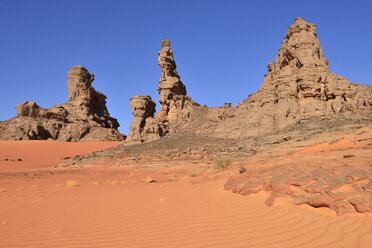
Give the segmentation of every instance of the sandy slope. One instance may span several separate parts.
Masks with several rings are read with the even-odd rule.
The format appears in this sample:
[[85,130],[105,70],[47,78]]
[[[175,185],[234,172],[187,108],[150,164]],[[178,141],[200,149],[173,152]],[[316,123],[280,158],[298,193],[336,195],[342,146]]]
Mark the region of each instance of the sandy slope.
[[[23,141],[6,141],[0,140],[0,172],[18,171],[23,171],[30,168],[39,169],[45,167],[49,167],[61,163],[62,159],[68,157],[73,157],[77,155],[83,155],[88,154],[94,151],[103,149],[124,143],[120,141],[112,142],[82,142],[78,143],[72,142],[46,141],[37,140]],[[19,158],[23,161],[18,161]]]
[[[255,195],[243,196],[223,190],[224,180],[195,183],[195,178],[180,175],[174,182],[162,180],[157,183],[146,183],[145,178],[158,173],[157,178],[161,178],[162,173],[130,167],[120,168],[105,166],[95,166],[73,169],[57,169],[51,167],[65,156],[73,156],[114,145],[114,143],[76,143],[48,142],[26,142],[1,143],[0,160],[5,156],[16,158],[21,157],[23,161],[0,161],[0,247],[186,247],[333,247],[369,247],[372,242],[372,214],[348,214],[340,217],[330,210],[289,204],[286,198],[278,199],[274,206],[269,207],[264,204],[267,195],[263,192]],[[32,170],[34,174],[5,173],[12,166],[16,166],[18,172]],[[168,169],[162,175],[169,175]]]

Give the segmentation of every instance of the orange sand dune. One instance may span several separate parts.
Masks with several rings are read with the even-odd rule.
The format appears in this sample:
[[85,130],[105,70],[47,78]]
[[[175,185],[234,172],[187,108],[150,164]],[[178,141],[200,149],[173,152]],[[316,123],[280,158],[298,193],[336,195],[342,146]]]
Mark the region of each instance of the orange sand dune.
[[[70,142],[48,141],[32,140],[30,141],[0,141],[0,171],[17,170],[17,165],[22,167],[18,168],[22,171],[25,167],[30,168],[36,168],[49,167],[61,163],[63,158],[69,157],[73,157],[77,155],[85,155],[97,150],[101,150],[110,147],[123,143],[119,141],[113,142]],[[23,161],[18,161],[19,158]]]
[[[196,183],[189,176],[176,182],[150,183],[131,179],[136,176],[144,178],[147,174],[137,175],[134,168],[118,168],[103,166],[93,166],[80,171],[76,169],[66,169],[66,174],[53,174],[47,177],[32,179],[20,176],[0,176],[0,247],[90,247],[157,247],[165,248],[188,247],[192,248],[205,247],[221,247],[225,248],[246,247],[372,247],[372,214],[358,214],[339,216],[329,209],[316,209],[306,206],[294,206],[285,199],[279,199],[274,206],[268,207],[264,203],[267,196],[263,192],[255,195],[243,196],[223,190],[224,180]],[[60,156],[71,156],[84,153],[99,147],[84,143],[68,143],[51,142],[43,147],[42,154],[48,154],[41,166],[45,168],[48,161],[60,161]],[[28,169],[27,160],[38,153],[41,142],[20,142],[19,145],[5,146],[8,154],[16,152],[25,159],[19,167]],[[33,155],[22,149],[33,150]],[[54,172],[63,170],[50,168]],[[64,151],[56,151],[62,147]]]

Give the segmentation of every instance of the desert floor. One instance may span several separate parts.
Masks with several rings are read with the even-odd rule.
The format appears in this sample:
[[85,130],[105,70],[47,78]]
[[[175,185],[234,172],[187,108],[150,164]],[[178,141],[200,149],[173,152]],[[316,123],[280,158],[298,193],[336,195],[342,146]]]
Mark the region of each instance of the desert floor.
[[[264,205],[269,193],[263,191],[245,196],[224,190],[226,175],[237,172],[234,168],[221,174],[206,164],[195,164],[182,167],[182,160],[173,166],[159,168],[154,164],[141,167],[137,161],[135,166],[113,166],[108,163],[63,168],[54,166],[69,158],[120,144],[120,142],[108,142],[70,143],[50,141],[0,141],[0,247],[90,247],[172,247],[214,247],[232,248],[238,247],[372,247],[372,213],[350,213],[337,216],[335,212],[327,208],[314,208],[307,205],[293,205],[287,197],[278,198],[273,206]],[[311,152],[320,146],[303,151]]]

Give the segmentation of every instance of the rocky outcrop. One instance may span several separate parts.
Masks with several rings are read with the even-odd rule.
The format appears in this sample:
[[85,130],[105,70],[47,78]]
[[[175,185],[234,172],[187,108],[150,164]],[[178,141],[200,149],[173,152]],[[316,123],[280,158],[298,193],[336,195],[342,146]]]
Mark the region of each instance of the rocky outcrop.
[[317,116],[345,115],[347,116],[372,114],[372,87],[370,86],[352,83],[347,79],[330,72],[328,61],[323,54],[316,31],[316,24],[307,23],[303,18],[296,18],[295,22],[286,33],[282,45],[277,54],[275,63],[271,60],[268,65],[268,72],[258,92],[252,94],[241,103],[234,107],[225,106],[216,108],[194,108],[190,117],[190,122],[183,126],[183,130],[189,131],[208,136],[236,138],[245,138],[259,135],[279,130],[300,120]]
[[329,115],[341,113],[354,114],[366,111],[371,111],[372,103],[372,87],[350,83],[347,79],[330,72],[328,61],[323,55],[316,32],[316,25],[305,22],[303,18],[296,18],[295,22],[288,30],[276,57],[276,63],[270,63],[268,67],[268,73],[256,97],[246,98],[245,102],[251,104],[257,100],[264,105],[268,105],[274,108],[275,112],[272,123],[273,129],[279,129],[293,123],[293,121],[307,116],[320,115]]
[[158,53],[158,62],[162,72],[158,86],[160,107],[160,111],[156,115],[156,119],[163,124],[166,130],[172,130],[180,124],[189,121],[190,114],[195,106],[200,106],[187,95],[186,87],[181,81],[176,69],[176,64],[173,57],[173,52],[170,48],[170,40],[162,40],[162,49]]
[[64,141],[94,141],[117,140],[122,140],[126,137],[119,133],[117,129],[120,126],[115,118],[110,117],[106,107],[106,96],[93,88],[91,85],[94,79],[94,74],[89,73],[87,69],[82,66],[74,66],[68,72],[68,87],[69,95],[67,103],[47,108],[43,108],[39,106],[34,102],[25,102],[16,106],[17,117],[4,121],[0,122],[0,139],[7,140],[43,140],[50,139]]
[[146,142],[155,140],[162,136],[163,136],[163,131],[160,127],[157,120],[154,117],[156,103],[150,98],[152,97],[148,96],[135,96],[131,98],[130,104],[134,117],[132,123],[130,127],[130,132],[127,137],[125,143],[129,144],[133,144]]
[[173,52],[170,48],[170,40],[162,40],[162,48],[158,53],[158,63],[162,71],[158,86],[160,109],[154,118],[155,108],[155,103],[150,96],[135,96],[131,98],[130,104],[134,117],[130,128],[130,132],[126,140],[125,144],[133,144],[146,142],[155,140],[165,135],[169,132],[176,132],[182,128],[182,126],[190,122],[191,113],[193,112],[194,108],[200,106],[187,95],[186,87],[182,82],[176,70],[176,64],[173,57]]

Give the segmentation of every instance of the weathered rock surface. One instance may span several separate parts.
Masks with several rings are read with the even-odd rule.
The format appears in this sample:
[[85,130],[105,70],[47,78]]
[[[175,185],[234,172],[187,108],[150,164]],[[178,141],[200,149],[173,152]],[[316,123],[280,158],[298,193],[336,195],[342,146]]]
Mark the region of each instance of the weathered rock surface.
[[184,123],[189,121],[190,113],[193,109],[194,106],[198,106],[200,105],[190,99],[187,93],[185,85],[181,81],[176,69],[176,64],[173,57],[173,52],[170,48],[170,40],[162,40],[162,49],[158,53],[158,62],[162,72],[158,86],[160,107],[160,111],[156,115],[157,120],[164,125],[165,129],[170,130],[176,130],[179,123]]
[[[332,209],[339,215],[358,212],[372,212],[372,152],[372,116],[349,118],[338,116],[334,118],[328,117],[315,117],[300,121],[281,130],[242,140],[201,136],[194,133],[170,133],[158,140],[130,146],[123,144],[101,151],[67,160],[57,167],[82,167],[94,164],[108,164],[112,166],[119,166],[132,167],[136,169],[133,173],[146,168],[148,174],[159,182],[169,182],[169,171],[176,172],[180,181],[188,177],[194,183],[220,179],[226,179],[225,189],[243,195],[253,194],[264,190],[269,193],[265,203],[270,206],[275,205],[277,199],[285,197],[297,205],[305,204],[316,208],[323,207]],[[215,165],[221,161],[229,161],[227,168],[217,170]],[[165,177],[155,177],[151,173],[152,169],[155,174],[166,173]],[[240,168],[245,168],[243,174]]]
[[17,117],[4,121],[0,122],[0,139],[7,140],[43,140],[50,139],[64,141],[94,141],[117,140],[122,140],[126,137],[119,133],[117,129],[120,126],[115,118],[110,117],[106,107],[106,96],[100,92],[96,91],[91,85],[94,79],[94,74],[89,73],[87,69],[82,66],[74,66],[68,72],[68,85],[69,97],[66,103],[48,108],[43,108],[39,106],[34,102],[25,102],[16,106]]
[[157,120],[154,117],[156,103],[150,98],[152,97],[148,96],[135,96],[131,98],[130,104],[134,117],[132,123],[130,127],[130,132],[127,137],[125,143],[132,144],[141,143],[155,140],[162,136],[163,136],[163,131],[160,127]]
[[[332,209],[339,215],[355,212],[372,212],[372,195],[368,187],[372,184],[372,168],[370,151],[372,147],[372,129],[371,125],[359,129],[356,121],[353,125],[340,123],[336,126],[345,128],[342,132],[335,132],[336,128],[331,129],[318,127],[318,131],[324,131],[321,135],[313,136],[305,142],[288,141],[281,144],[267,153],[258,153],[245,161],[250,166],[246,173],[233,176],[228,179],[225,185],[225,189],[244,195],[254,194],[263,190],[270,193],[266,201],[266,205],[275,205],[275,198],[286,197],[291,198],[292,203],[298,205],[306,204],[316,208],[323,207]],[[324,139],[328,142],[312,143]],[[344,156],[345,153],[350,155],[351,151],[353,156]],[[366,122],[371,123],[370,119]]]
[[[330,72],[328,61],[323,54],[316,31],[316,24],[307,23],[303,18],[296,18],[295,22],[288,30],[276,57],[275,64],[272,60],[268,65],[268,72],[258,92],[250,95],[241,103],[234,107],[227,104],[223,107],[209,108],[196,105],[188,105],[187,111],[178,111],[184,109],[185,95],[183,85],[177,93],[170,96],[170,90],[163,90],[163,81],[159,82],[160,101],[163,109],[156,115],[160,119],[167,120],[178,124],[177,128],[170,128],[170,133],[174,130],[188,131],[207,136],[235,138],[243,139],[279,130],[300,120],[316,116],[331,116],[340,115],[351,116],[372,114],[372,86],[352,83],[347,79]],[[165,82],[171,79],[179,83],[179,78],[175,70],[175,66],[171,51],[168,46],[164,46],[160,53],[159,61],[172,61],[162,67],[163,74],[161,79]],[[182,101],[174,101],[172,96],[181,96]],[[187,116],[187,123],[181,120]],[[164,68],[171,68],[168,73]],[[160,116],[168,116],[168,118],[160,118]],[[172,114],[181,112],[186,114]]]

